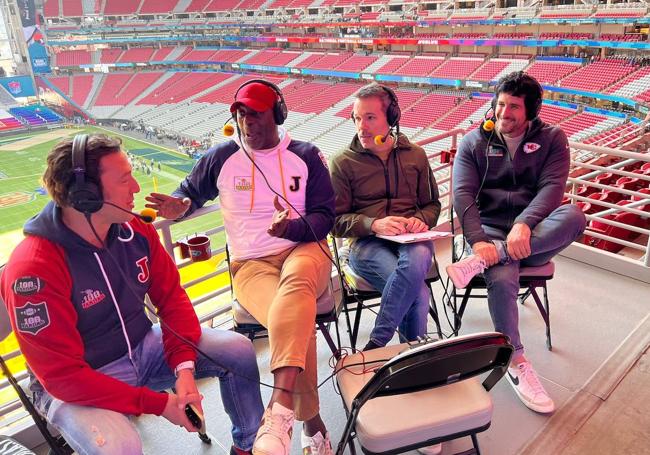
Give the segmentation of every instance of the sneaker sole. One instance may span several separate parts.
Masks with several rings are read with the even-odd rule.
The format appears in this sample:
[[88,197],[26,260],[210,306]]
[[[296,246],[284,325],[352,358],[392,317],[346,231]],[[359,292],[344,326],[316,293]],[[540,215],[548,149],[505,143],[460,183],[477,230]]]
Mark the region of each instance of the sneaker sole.
[[459,277],[454,268],[451,265],[446,267],[446,271],[448,276],[451,280],[454,285],[457,289],[464,289],[469,283],[470,282],[464,283],[463,284],[461,277]]
[[550,406],[543,406],[534,404],[527,400],[519,390],[517,386],[513,383],[508,374],[505,374],[506,378],[508,382],[514,390],[516,394],[519,399],[525,406],[534,411],[543,414],[547,414],[552,413],[555,409],[554,403]]

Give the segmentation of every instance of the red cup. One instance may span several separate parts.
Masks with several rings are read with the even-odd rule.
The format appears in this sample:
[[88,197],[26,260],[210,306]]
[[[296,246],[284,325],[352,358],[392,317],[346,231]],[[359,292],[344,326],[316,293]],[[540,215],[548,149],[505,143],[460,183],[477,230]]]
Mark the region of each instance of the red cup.
[[210,240],[208,236],[202,235],[196,235],[187,239],[187,244],[189,248],[190,259],[195,262],[204,261],[210,259],[211,255]]
[[187,238],[184,238],[178,241],[177,241],[175,246],[179,247],[179,251],[181,259],[186,259],[190,258],[190,254],[189,245],[187,242]]

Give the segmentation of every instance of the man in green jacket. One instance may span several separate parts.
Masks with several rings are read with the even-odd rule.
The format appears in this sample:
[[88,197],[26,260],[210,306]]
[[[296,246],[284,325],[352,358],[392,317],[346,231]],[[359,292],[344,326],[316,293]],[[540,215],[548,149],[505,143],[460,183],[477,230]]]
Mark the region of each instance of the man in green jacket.
[[424,150],[409,141],[405,135],[399,133],[400,108],[395,93],[387,87],[373,83],[356,91],[352,115],[357,131],[350,145],[331,159],[330,171],[335,192],[336,216],[333,232],[335,236],[351,238],[350,264],[354,271],[382,292],[380,310],[365,350],[385,346],[392,338],[397,327],[405,340],[413,340],[426,333],[429,296],[424,280],[432,263],[433,245],[431,241],[402,244],[376,236],[423,232],[436,225],[441,207],[437,185]]

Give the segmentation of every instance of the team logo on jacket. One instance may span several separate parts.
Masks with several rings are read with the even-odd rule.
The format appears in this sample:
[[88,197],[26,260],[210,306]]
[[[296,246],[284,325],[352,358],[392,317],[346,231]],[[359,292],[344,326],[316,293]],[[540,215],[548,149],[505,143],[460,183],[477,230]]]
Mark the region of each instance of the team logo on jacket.
[[253,186],[252,182],[252,178],[247,176],[235,176],[234,179],[234,187],[235,191],[252,191]]
[[292,192],[296,192],[299,191],[300,187],[300,182],[301,176],[291,176],[292,182],[289,188]]
[[13,285],[13,290],[16,295],[20,295],[27,296],[32,295],[37,293],[44,288],[45,284],[41,278],[33,276],[26,276],[17,279]]
[[83,309],[87,309],[91,307],[104,300],[106,296],[102,291],[96,290],[87,289],[81,292],[83,296],[81,303]]
[[532,153],[540,149],[541,147],[542,146],[536,143],[526,143],[523,148],[523,151],[528,154]]
[[36,304],[29,302],[22,307],[15,308],[16,324],[18,331],[35,335],[45,328],[50,325],[50,321],[46,303],[45,301]]

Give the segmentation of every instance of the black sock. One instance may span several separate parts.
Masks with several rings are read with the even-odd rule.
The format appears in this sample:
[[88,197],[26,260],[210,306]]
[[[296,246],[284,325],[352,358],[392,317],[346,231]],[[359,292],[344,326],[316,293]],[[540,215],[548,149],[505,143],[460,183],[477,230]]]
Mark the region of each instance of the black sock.
[[382,347],[384,347],[377,344],[371,339],[372,340],[369,340],[365,347],[361,350],[364,351],[368,351]]

